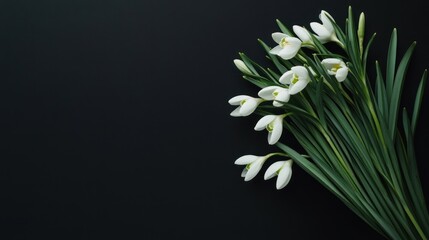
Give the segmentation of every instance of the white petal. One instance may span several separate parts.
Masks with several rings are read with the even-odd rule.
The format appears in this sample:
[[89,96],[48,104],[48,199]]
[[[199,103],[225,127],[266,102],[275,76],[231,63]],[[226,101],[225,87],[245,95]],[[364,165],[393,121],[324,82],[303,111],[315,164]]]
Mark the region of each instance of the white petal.
[[[288,102],[290,98],[289,90],[288,89],[284,89],[284,90],[279,92],[273,103],[273,104],[275,107],[274,103],[278,103],[282,105],[283,105],[283,104]],[[280,107],[279,105],[278,107]]]
[[249,169],[248,170],[244,180],[247,181],[249,181],[253,179],[259,172],[262,167],[263,164],[265,160],[265,158],[260,158],[251,164]]
[[279,117],[276,117],[276,118],[274,121],[273,131],[271,132],[270,132],[268,141],[270,145],[275,145],[273,144],[277,143],[280,138],[282,134],[283,129],[283,125],[282,123],[283,119]]
[[294,24],[293,29],[294,32],[302,42],[311,42],[312,40],[309,32],[304,28],[300,26]]
[[270,50],[270,53],[275,55],[279,55],[277,54],[283,49],[279,46],[280,45],[276,46]]
[[310,23],[310,26],[315,33],[319,36],[320,40],[325,41],[329,40],[331,36],[331,34],[324,26],[319,23],[315,22],[311,22],[313,23]]
[[291,86],[290,90],[289,88],[289,93],[292,95],[296,94],[301,91],[307,86],[308,82],[308,81],[309,80],[305,79],[300,80],[302,79],[298,80],[298,82]]
[[292,46],[291,47],[297,48],[299,49],[301,45],[302,41],[297,38],[293,37],[287,37],[286,39],[288,43],[287,47],[288,46]]
[[339,69],[338,69],[335,76],[338,82],[341,82],[345,80],[348,74],[348,69],[347,67],[343,67]]
[[263,117],[259,120],[254,128],[255,129],[253,130],[260,131],[266,128],[266,126],[272,122],[277,116],[273,115],[267,115]]
[[282,107],[284,104],[281,102],[277,101],[273,101],[273,106],[278,107]]
[[[335,23],[335,21],[332,16],[326,11],[325,10],[321,10],[321,13],[323,13],[327,16],[331,18],[333,20],[334,20]],[[320,18],[320,15],[319,16]]]
[[242,156],[235,161],[234,164],[239,165],[246,165],[251,163],[255,161],[259,158],[260,158],[260,156],[250,155],[246,155]]
[[272,32],[272,36],[273,40],[277,43],[281,43],[279,42],[283,39],[282,38],[288,37],[289,36],[283,33],[277,32],[273,33]]
[[273,92],[279,89],[281,89],[281,87],[273,86],[269,86],[264,88],[258,92],[258,96],[266,100],[272,100],[274,99]]
[[336,75],[336,72],[332,71],[329,69],[327,69],[328,74],[331,75]]
[[241,177],[245,178],[244,177],[246,176],[247,172],[248,172],[247,167],[245,167],[242,172],[241,175]]
[[252,113],[254,112],[257,107],[259,103],[258,99],[250,98],[241,106],[240,111],[240,115],[243,116],[248,116]]
[[341,64],[343,61],[339,59],[335,58],[325,58],[327,59],[323,59],[321,63],[325,66],[329,68],[330,68],[334,65],[338,64],[342,65]]
[[243,100],[245,100],[252,97],[245,95],[239,95],[237,96],[236,96],[230,99],[228,102],[230,105],[240,105],[240,102]]
[[290,84],[291,82],[291,80],[293,76],[293,70],[292,72],[291,70],[286,72],[280,77],[279,82],[283,84]]
[[279,52],[278,56],[279,56],[285,60],[293,59],[292,58],[296,55],[300,48],[301,44],[299,41],[299,44],[295,43],[291,44],[288,45]]
[[276,161],[278,162],[273,163],[266,171],[264,175],[264,180],[267,180],[272,178],[277,175],[277,171],[283,166],[286,161]]
[[306,68],[302,66],[295,66],[291,68],[292,72],[299,76],[299,79],[304,79],[308,78],[308,72]]
[[239,106],[229,114],[231,115],[229,116],[237,117],[241,117],[242,115],[240,113],[241,106]]
[[291,160],[288,160],[280,171],[276,182],[276,188],[279,190],[285,187],[289,182],[292,176]]
[[330,18],[329,20],[328,16],[332,18],[329,13],[326,13],[328,12],[322,10],[320,16],[320,20],[322,21],[323,25],[328,31],[332,33],[334,32],[334,28],[332,24]]

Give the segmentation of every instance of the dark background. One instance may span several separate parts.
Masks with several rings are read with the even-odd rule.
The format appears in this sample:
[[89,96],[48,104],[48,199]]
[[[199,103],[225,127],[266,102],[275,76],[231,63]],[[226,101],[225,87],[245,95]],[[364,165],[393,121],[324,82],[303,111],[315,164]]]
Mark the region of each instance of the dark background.
[[[417,50],[411,65],[404,93],[404,104],[410,108],[421,72],[428,66],[429,36],[427,29],[429,17],[422,1],[296,1],[248,0],[184,1],[162,0],[130,1],[83,0],[67,1],[0,1],[0,137],[2,141],[0,156],[0,239],[265,239],[382,239],[318,183],[295,165],[291,183],[281,191],[275,190],[275,181],[262,181],[262,173],[247,184],[240,177],[242,168],[234,165],[234,160],[244,154],[262,155],[275,149],[266,145],[266,133],[252,131],[257,118],[230,118],[229,113],[233,108],[226,103],[229,98],[239,94],[256,95],[256,89],[242,79],[232,62],[238,51],[244,51],[256,59],[263,59],[263,51],[255,40],[259,37],[271,44],[270,34],[278,29],[274,19],[279,18],[289,26],[296,24],[308,26],[309,22],[316,21],[320,9],[326,9],[342,26],[349,4],[353,6],[356,14],[365,10],[367,18],[367,34],[377,31],[378,35],[369,61],[377,59],[385,63],[388,40],[393,27],[398,27],[400,52],[404,51],[413,40],[418,40]],[[429,99],[426,95],[416,138],[416,146],[425,193],[429,194],[429,165],[427,157]],[[293,139],[285,135],[283,141],[293,145]]]

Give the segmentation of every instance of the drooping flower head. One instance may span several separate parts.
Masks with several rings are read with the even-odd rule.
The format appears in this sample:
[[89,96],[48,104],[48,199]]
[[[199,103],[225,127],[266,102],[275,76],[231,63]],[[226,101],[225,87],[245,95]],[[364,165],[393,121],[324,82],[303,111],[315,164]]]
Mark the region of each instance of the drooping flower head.
[[264,177],[265,180],[267,180],[277,176],[276,187],[279,190],[285,187],[289,182],[292,176],[292,165],[293,161],[292,160],[289,160],[285,161],[279,161],[272,164],[266,171]]
[[290,98],[290,94],[288,89],[282,87],[274,86],[270,86],[264,88],[258,92],[258,96],[259,96],[264,99],[269,101],[274,100],[273,102],[273,106],[280,107],[284,105],[284,103],[288,102]]
[[282,115],[267,115],[263,117],[259,120],[254,128],[257,131],[261,131],[265,129],[268,131],[268,142],[271,146],[278,142],[282,134],[283,128],[283,120],[286,115],[284,114]]
[[333,19],[332,16],[327,12],[323,10],[322,10],[320,14],[319,13],[319,18],[322,22],[322,24],[315,22],[310,23],[310,25],[313,31],[318,35],[317,38],[323,43],[325,43],[331,41],[338,41],[338,39],[336,35],[334,27],[330,19],[334,20]]
[[228,101],[229,104],[235,106],[239,106],[229,115],[236,117],[241,117],[248,116],[255,111],[258,106],[262,101],[263,103],[263,99],[259,98],[256,98],[245,95],[240,95],[232,98]]
[[334,58],[328,58],[321,61],[322,65],[324,65],[330,75],[335,75],[336,78],[338,82],[341,82],[345,80],[348,74],[349,69],[348,68],[344,62],[342,60]]
[[249,181],[253,179],[259,172],[261,170],[262,166],[269,156],[262,156],[248,155],[244,155],[236,160],[235,163],[237,165],[243,165],[247,166],[243,169],[241,176],[245,178],[244,179],[245,181]]
[[302,66],[294,66],[288,71],[283,74],[279,79],[280,83],[284,84],[289,85],[289,94],[292,95],[296,94],[301,91],[306,87],[309,82],[309,74],[306,68]]
[[292,37],[289,36],[283,33],[281,33],[277,32],[272,34],[272,37],[275,42],[279,44],[277,46],[272,49],[271,49],[270,53],[273,54],[277,55],[286,60],[292,59],[298,52],[301,46],[301,42],[298,38]]

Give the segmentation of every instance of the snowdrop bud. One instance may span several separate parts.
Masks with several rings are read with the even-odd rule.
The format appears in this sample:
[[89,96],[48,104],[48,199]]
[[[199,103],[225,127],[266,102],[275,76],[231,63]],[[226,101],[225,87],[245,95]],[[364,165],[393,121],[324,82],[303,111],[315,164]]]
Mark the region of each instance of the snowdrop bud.
[[252,74],[252,72],[250,70],[242,60],[237,59],[233,60],[233,61],[238,70],[240,70],[242,73],[247,74]]
[[358,32],[359,45],[361,53],[363,52],[363,43],[365,31],[365,16],[363,12],[360,15],[359,19]]
[[296,25],[294,25],[293,28],[293,30],[296,35],[303,43],[313,44],[313,42],[310,33],[304,28],[300,26]]

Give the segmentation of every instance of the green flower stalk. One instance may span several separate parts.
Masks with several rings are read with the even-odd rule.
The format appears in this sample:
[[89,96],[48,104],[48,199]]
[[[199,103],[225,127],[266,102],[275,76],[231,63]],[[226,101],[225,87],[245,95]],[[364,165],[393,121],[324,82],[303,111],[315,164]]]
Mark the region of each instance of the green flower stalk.
[[[253,113],[263,116],[256,125],[255,130],[268,130],[268,144],[275,144],[283,152],[275,156],[287,157],[286,160],[276,162],[268,168],[264,178],[269,179],[278,175],[277,189],[285,187],[290,181],[292,174],[292,161],[301,167],[335,195],[355,213],[379,233],[389,239],[407,240],[412,239],[429,239],[429,217],[418,173],[413,140],[428,72],[423,74],[416,96],[414,107],[410,116],[405,108],[400,109],[402,91],[409,62],[415,47],[415,42],[410,46],[397,65],[397,30],[393,31],[388,50],[386,74],[382,74],[380,64],[376,61],[376,74],[368,73],[366,69],[369,50],[374,39],[375,34],[365,43],[365,15],[361,13],[357,27],[350,7],[345,29],[340,28],[329,13],[322,11],[319,16],[322,24],[313,21],[310,25],[315,34],[311,33],[302,27],[295,24],[291,32],[287,27],[277,20],[281,33],[273,33],[272,38],[278,44],[272,48],[259,40],[273,66],[269,68],[259,65],[244,54],[240,52],[241,62],[234,62],[243,74],[243,78],[261,88],[258,94],[260,98],[241,95],[229,101],[231,105],[240,105],[231,116],[246,116]],[[268,159],[263,157],[245,157],[236,164],[250,164],[245,173],[246,181],[255,177]],[[286,132],[294,137],[301,146],[302,154],[281,142],[281,135]],[[334,42],[343,48],[340,52],[334,52],[324,43]],[[371,89],[370,78],[375,80],[375,89]]]

